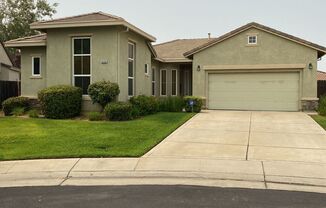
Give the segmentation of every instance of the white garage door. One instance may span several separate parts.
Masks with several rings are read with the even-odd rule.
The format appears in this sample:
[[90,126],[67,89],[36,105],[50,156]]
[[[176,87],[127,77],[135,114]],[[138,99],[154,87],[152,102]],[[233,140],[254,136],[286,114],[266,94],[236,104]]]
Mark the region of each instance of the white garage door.
[[208,87],[208,109],[224,109],[247,110],[264,110],[287,111],[298,111],[299,103],[299,73],[294,72],[288,73],[278,73],[241,73],[209,74]]

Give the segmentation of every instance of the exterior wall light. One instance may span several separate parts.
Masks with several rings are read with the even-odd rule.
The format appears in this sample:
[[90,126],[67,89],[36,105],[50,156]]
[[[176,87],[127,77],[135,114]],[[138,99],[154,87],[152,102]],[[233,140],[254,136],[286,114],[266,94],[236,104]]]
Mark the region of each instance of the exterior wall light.
[[312,63],[309,63],[308,67],[311,71],[313,68],[313,67]]
[[197,71],[200,71],[201,69],[200,65],[197,66]]

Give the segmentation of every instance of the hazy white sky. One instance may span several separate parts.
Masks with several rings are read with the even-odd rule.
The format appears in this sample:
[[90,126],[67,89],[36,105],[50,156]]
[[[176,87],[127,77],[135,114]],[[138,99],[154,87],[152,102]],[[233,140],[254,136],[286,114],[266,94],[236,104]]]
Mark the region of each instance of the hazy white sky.
[[[222,0],[117,0],[49,0],[50,3],[58,2],[59,4],[55,18],[62,17],[98,11],[101,11],[123,17],[129,22],[149,33],[157,38],[157,43],[180,38],[194,38],[207,37],[207,33],[211,32],[213,36],[219,36],[247,23],[254,21],[296,36],[321,45],[326,46],[326,0]],[[319,69],[326,71],[326,55],[322,61],[318,61]]]

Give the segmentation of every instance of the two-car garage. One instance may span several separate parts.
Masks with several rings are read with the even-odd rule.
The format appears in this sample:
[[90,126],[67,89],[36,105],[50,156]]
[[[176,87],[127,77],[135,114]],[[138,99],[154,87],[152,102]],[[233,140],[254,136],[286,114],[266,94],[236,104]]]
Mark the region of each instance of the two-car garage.
[[300,73],[298,72],[248,72],[244,73],[238,72],[235,73],[229,72],[227,73],[208,73],[208,90],[207,94],[208,106],[209,109],[223,109],[246,110],[264,110],[287,111],[299,111]]

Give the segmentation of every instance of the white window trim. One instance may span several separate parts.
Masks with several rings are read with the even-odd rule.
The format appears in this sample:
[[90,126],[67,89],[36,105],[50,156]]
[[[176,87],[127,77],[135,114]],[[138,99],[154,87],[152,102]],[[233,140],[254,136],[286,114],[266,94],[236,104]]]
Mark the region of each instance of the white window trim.
[[[42,70],[41,63],[41,57],[39,56],[33,56],[32,59],[32,76],[35,77],[40,77],[41,75],[41,68]],[[34,60],[35,58],[39,58],[39,74],[34,74]]]
[[[129,44],[133,45],[133,58],[129,58],[129,54],[128,55],[127,53],[128,59],[128,70],[127,74],[128,72],[127,86],[127,90],[128,98],[133,97],[135,94],[135,62],[136,48],[136,44],[134,42],[130,41],[128,41],[128,53],[129,53]],[[129,95],[129,79],[132,79],[133,81],[133,90],[132,95]],[[133,75],[131,78],[129,75],[129,61],[132,61],[133,65]]]
[[151,79],[152,87],[152,91],[151,92],[152,96],[155,96],[156,94],[156,88],[155,90],[156,86],[156,73],[155,75],[156,71],[155,73],[155,68],[152,68],[152,75]]
[[[248,45],[256,45],[258,41],[258,36],[256,35],[248,35],[247,42]],[[251,37],[255,37],[255,41],[256,40],[254,43],[250,43],[250,39]]]
[[[167,95],[167,70],[165,69],[161,69],[160,72],[160,96],[168,96]],[[165,84],[166,94],[164,95],[162,93],[162,74],[164,70],[166,74],[165,79],[166,77]]]
[[[92,82],[92,50],[92,38],[90,37],[84,36],[80,36],[82,37],[72,37],[72,85],[75,86],[75,77],[90,77],[90,85]],[[83,74],[77,75],[74,74],[74,57],[75,57],[77,56],[81,57],[82,56],[89,56],[90,58],[90,74],[88,75]],[[74,51],[74,40],[77,39],[89,39],[90,41],[90,54],[75,54]],[[89,96],[87,95],[82,95],[85,96]]]
[[[171,72],[171,96],[177,96],[178,94],[178,71],[176,69],[172,69]],[[172,91],[173,85],[173,79],[172,81],[173,75],[173,71],[177,72],[176,73],[176,82],[175,83],[176,87],[175,85],[176,89],[176,94],[174,95]]]

